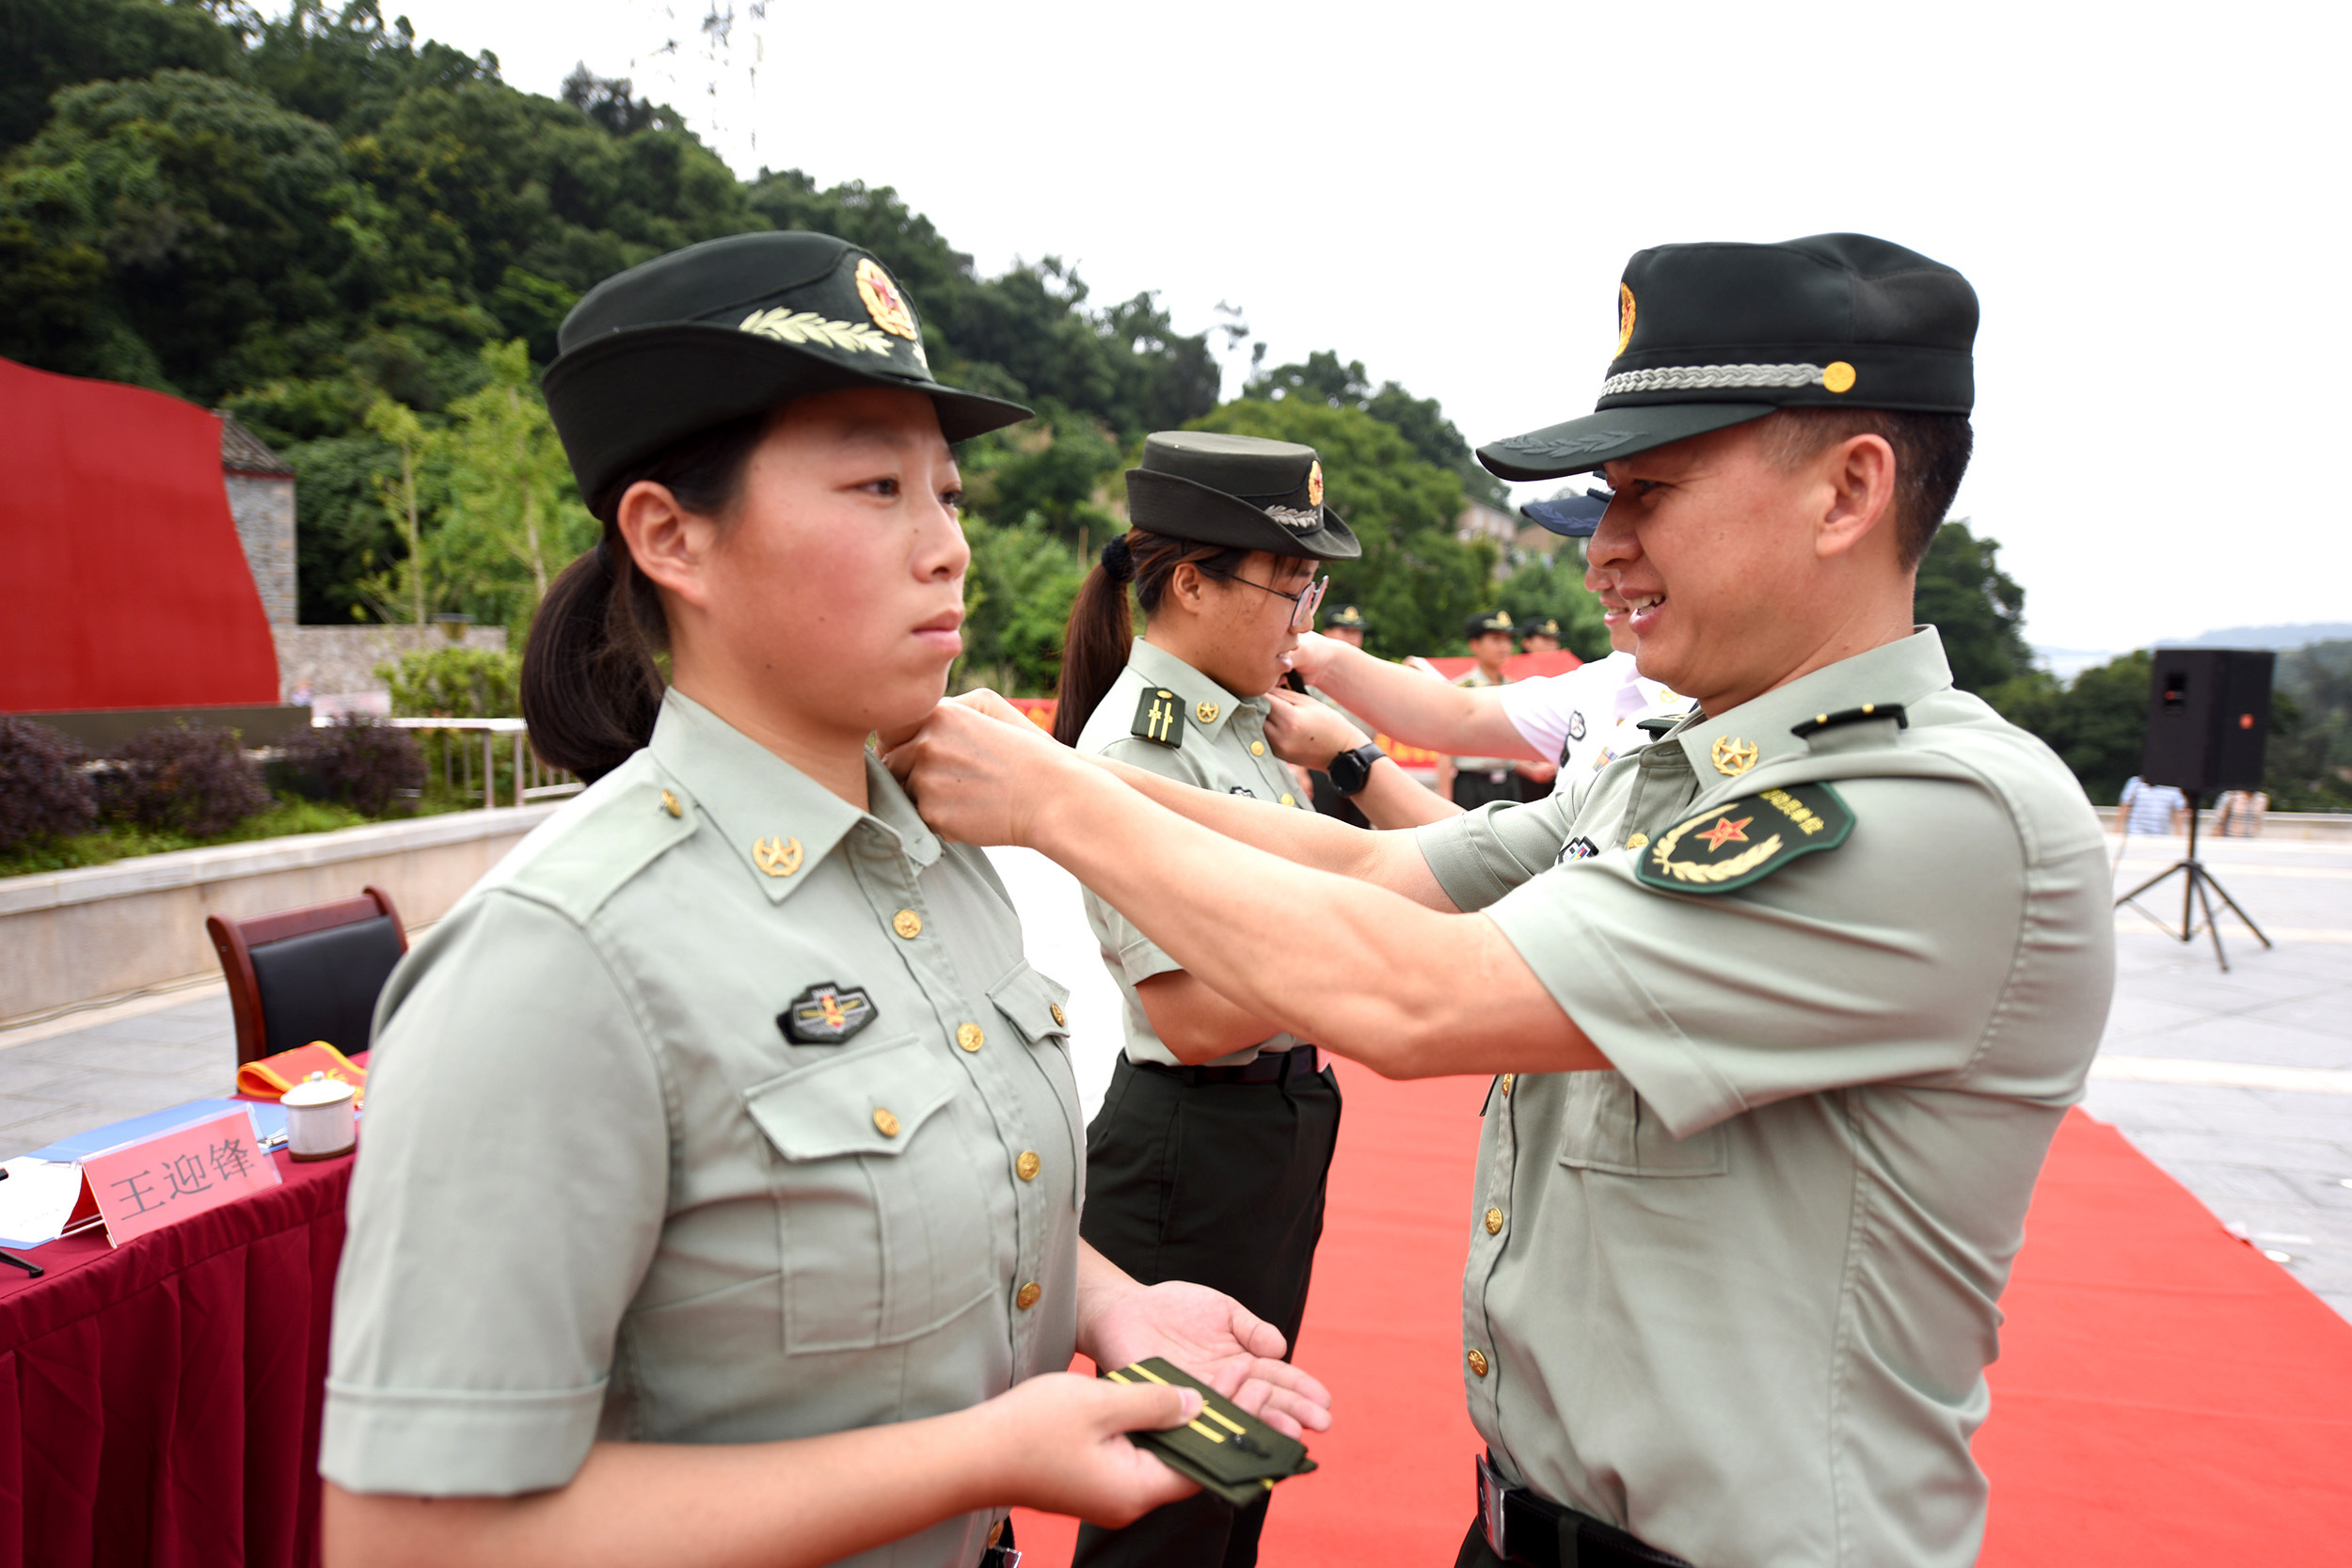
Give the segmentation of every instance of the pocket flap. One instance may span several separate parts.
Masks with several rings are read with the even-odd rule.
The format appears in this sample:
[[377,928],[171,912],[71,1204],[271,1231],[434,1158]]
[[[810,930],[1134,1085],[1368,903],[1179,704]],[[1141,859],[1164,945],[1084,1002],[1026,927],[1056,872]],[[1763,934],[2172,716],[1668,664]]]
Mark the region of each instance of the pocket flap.
[[907,1037],[804,1067],[743,1091],[746,1110],[786,1161],[818,1160],[854,1154],[897,1155],[924,1121],[953,1100],[959,1078],[921,1037]]
[[987,992],[991,1001],[1024,1035],[1032,1046],[1053,1041],[1066,1043],[1069,1034],[1065,1006],[1070,991],[1058,983],[1024,963],[1017,966]]

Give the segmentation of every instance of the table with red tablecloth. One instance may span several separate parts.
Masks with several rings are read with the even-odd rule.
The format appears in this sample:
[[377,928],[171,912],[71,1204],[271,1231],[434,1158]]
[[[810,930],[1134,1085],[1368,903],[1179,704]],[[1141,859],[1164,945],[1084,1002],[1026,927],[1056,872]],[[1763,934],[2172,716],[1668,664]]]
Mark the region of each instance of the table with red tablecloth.
[[342,1243],[351,1157],[301,1164],[277,1153],[282,1184],[110,1248],[102,1229],[55,1241],[26,1255],[47,1271],[39,1280],[9,1269],[0,1280],[0,1565],[304,1565],[317,1562],[319,1492],[315,1468],[333,1284]]

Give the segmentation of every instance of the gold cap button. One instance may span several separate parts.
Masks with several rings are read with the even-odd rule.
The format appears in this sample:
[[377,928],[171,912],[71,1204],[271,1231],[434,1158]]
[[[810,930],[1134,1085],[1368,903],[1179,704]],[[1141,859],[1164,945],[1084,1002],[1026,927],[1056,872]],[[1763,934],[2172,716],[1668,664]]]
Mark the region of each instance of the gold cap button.
[[1506,1098],[1511,1094],[1515,1079],[1515,1074],[1507,1072],[1501,1077],[1501,1086],[1502,1092]]
[[1063,1008],[1057,1004],[1049,1004],[1049,1011],[1056,1024],[1062,1027],[1067,1027],[1067,1019]]
[[1640,849],[1646,847],[1649,842],[1647,834],[1636,832],[1629,835],[1625,842],[1625,847],[1631,849]]
[[1032,1181],[1041,1170],[1041,1158],[1033,1150],[1025,1150],[1016,1159],[1016,1173],[1023,1181]]
[[660,802],[665,812],[674,818],[682,817],[682,808],[673,793],[665,789],[661,792]]
[[915,911],[903,909],[895,914],[892,920],[892,928],[902,939],[911,940],[918,936],[923,927],[922,918]]
[[885,1137],[896,1137],[899,1131],[899,1122],[893,1113],[885,1108],[876,1108],[872,1115],[872,1120],[877,1130]]
[[1478,1349],[1470,1349],[1467,1354],[1467,1362],[1474,1375],[1483,1379],[1487,1375],[1489,1366],[1486,1356]]
[[960,1024],[956,1032],[956,1042],[961,1049],[968,1053],[979,1051],[985,1042],[984,1031],[976,1023],[967,1022]]
[[1249,746],[1250,753],[1254,756],[1263,756],[1266,751],[1263,741],[1253,740]]
[[1015,1304],[1021,1310],[1026,1310],[1034,1307],[1041,1298],[1042,1293],[1041,1286],[1035,1282],[1030,1282],[1024,1285],[1016,1295]]
[[1490,1207],[1486,1212],[1484,1218],[1486,1230],[1490,1235],[1498,1234],[1503,1224],[1503,1213],[1498,1207]]

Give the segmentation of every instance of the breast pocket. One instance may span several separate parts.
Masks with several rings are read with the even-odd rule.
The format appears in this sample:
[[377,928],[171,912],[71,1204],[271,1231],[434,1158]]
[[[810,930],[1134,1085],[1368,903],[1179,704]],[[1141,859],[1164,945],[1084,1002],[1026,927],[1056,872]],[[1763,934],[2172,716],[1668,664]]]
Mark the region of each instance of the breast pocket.
[[856,1050],[755,1086],[744,1093],[746,1110],[776,1153],[785,1347],[790,1353],[858,1349],[900,1342],[934,1329],[995,1291],[995,1238],[983,1197],[985,1178],[951,1104],[965,1081],[930,1040],[911,1037]]
[[1030,1048],[1035,1064],[1051,1085],[1061,1108],[1073,1171],[1073,1206],[1083,1206],[1086,1164],[1084,1117],[1070,1051],[1066,988],[1023,962],[987,991],[991,1002]]
[[1700,1177],[1721,1175],[1727,1170],[1726,1145],[1720,1123],[1677,1140],[1621,1073],[1586,1071],[1563,1075],[1566,1081],[1559,1164],[1572,1167],[1616,1175],[1646,1177]]

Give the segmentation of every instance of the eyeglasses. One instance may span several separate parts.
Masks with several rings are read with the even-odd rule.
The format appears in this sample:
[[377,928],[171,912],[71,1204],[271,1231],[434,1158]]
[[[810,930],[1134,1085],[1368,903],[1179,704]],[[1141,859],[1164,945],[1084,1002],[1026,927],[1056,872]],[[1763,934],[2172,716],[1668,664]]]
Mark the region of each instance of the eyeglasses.
[[1288,594],[1265,584],[1261,584],[1236,576],[1229,579],[1263,591],[1292,602],[1294,609],[1289,624],[1291,629],[1304,631],[1312,629],[1314,616],[1327,592],[1329,578],[1327,575],[1315,579],[1297,594]]

